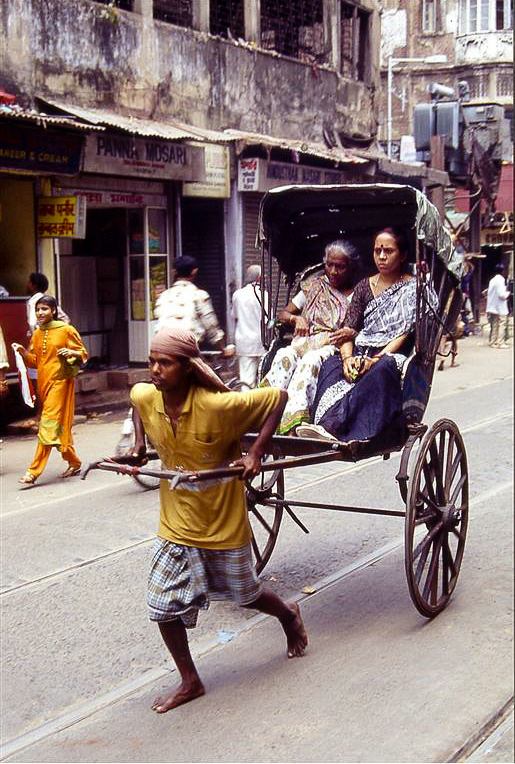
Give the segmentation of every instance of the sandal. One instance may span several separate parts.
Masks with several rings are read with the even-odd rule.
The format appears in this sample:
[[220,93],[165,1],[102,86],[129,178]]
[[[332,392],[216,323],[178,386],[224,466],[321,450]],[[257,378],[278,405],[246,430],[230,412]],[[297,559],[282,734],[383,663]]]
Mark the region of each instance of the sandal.
[[81,471],[81,466],[75,467],[70,466],[65,470],[66,471],[59,476],[62,478],[66,478],[71,477],[77,475],[79,475]]
[[37,481],[37,476],[27,471],[18,481],[19,483],[26,484],[33,484]]

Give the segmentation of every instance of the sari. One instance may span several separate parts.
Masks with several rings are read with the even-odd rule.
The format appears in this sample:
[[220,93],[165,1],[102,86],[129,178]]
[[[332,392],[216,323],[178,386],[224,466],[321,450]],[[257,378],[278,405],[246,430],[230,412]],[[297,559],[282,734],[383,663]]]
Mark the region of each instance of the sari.
[[[344,379],[341,355],[337,353],[324,362],[321,367],[312,412],[312,420],[343,442],[367,440],[377,435],[389,425],[402,411],[401,370],[412,347],[408,340],[398,352],[385,354],[371,369],[354,383]],[[416,316],[416,279],[412,279],[394,284],[369,301],[363,313],[363,325],[355,340],[355,355],[374,356],[390,342],[401,335],[413,333]]]
[[[44,446],[58,446],[60,450],[65,450],[73,443],[71,431],[73,422],[75,389],[74,370],[87,360],[88,354],[76,329],[69,324],[57,320],[53,320],[34,331],[29,347],[26,360],[27,366],[38,369],[38,392],[42,405],[41,416],[38,433],[38,441]],[[63,359],[57,355],[57,350],[65,347],[79,351],[81,355],[81,362],[77,359]]]
[[289,397],[277,432],[282,435],[286,434],[301,423],[310,421],[310,410],[316,393],[319,370],[324,360],[330,357],[336,347],[329,344],[329,338],[332,332],[343,326],[350,301],[342,292],[331,286],[328,277],[324,274],[307,282],[302,286],[307,298],[301,314],[308,322],[310,334],[306,337],[294,337],[290,345],[277,351],[271,368],[261,382],[259,386],[272,386],[288,391]]

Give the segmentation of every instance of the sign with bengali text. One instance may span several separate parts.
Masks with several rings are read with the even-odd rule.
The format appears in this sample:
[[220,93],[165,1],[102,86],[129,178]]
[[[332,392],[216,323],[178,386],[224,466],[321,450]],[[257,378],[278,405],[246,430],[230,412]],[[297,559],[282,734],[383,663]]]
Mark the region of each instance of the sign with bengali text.
[[39,197],[38,205],[37,235],[41,238],[85,238],[86,202],[85,197],[68,196],[64,197]]

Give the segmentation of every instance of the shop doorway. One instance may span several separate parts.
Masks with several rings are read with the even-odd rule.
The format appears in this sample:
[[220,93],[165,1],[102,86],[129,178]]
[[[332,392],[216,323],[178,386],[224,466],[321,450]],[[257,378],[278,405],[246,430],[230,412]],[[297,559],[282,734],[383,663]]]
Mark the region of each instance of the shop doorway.
[[81,334],[88,349],[91,366],[114,365],[126,365],[128,361],[128,339],[125,302],[125,263],[127,248],[127,217],[125,209],[112,208],[88,209],[86,223],[86,238],[60,243],[61,304]]
[[90,355],[90,366],[121,366],[147,363],[149,340],[155,328],[155,300],[168,285],[168,238],[166,209],[157,207],[119,208],[88,208],[86,223],[86,238],[63,242],[60,249],[61,303],[82,335]]

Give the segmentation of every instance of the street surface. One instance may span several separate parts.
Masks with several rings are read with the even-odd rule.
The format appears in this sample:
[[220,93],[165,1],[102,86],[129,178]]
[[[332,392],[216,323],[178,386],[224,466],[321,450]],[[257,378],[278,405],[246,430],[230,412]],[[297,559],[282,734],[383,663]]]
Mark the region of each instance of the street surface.
[[[404,576],[403,521],[399,518],[301,509],[298,516],[311,531],[307,537],[285,514],[275,551],[262,576],[279,595],[300,602],[310,642],[305,658],[287,661],[282,631],[272,619],[219,602],[202,614],[190,640],[207,690],[205,697],[161,717],[150,710],[153,698],[178,680],[155,625],[148,623],[145,602],[146,572],[158,515],[158,491],[143,491],[132,479],[96,470],[85,481],[57,479],[64,466],[55,452],[37,485],[24,489],[16,483],[33,456],[35,437],[5,438],[0,452],[2,543],[1,611],[2,615],[2,760],[42,762],[380,762],[513,761],[513,659],[513,558],[512,519],[513,471],[513,371],[511,350],[491,350],[480,337],[471,337],[459,342],[458,368],[435,373],[432,397],[424,421],[430,425],[443,416],[457,421],[467,448],[470,480],[470,520],[464,559],[457,588],[447,609],[431,622],[419,615],[411,601]],[[395,453],[388,462],[379,458],[356,464],[333,463],[286,472],[286,496],[301,500],[403,510],[395,479],[400,457]],[[124,412],[75,426],[77,452],[86,463],[114,453]]]

